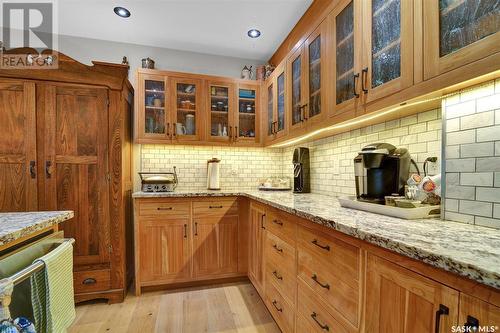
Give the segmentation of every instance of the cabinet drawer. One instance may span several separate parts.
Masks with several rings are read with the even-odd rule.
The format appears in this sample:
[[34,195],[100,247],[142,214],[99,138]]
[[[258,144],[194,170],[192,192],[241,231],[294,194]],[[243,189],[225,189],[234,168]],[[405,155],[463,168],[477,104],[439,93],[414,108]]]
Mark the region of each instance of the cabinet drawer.
[[360,284],[353,280],[349,284],[339,277],[338,267],[334,265],[326,265],[321,261],[317,260],[313,255],[306,251],[300,251],[298,254],[298,277],[311,288],[315,295],[322,297],[326,304],[330,306],[349,322],[357,328],[359,324],[359,310]]
[[74,272],[74,285],[75,293],[81,293],[101,291],[110,290],[110,269],[105,269],[103,270],[79,271]]
[[265,269],[265,285],[275,284],[273,285],[290,304],[295,304],[296,284],[296,275],[291,273],[285,269],[278,265],[273,264],[268,262]]
[[226,215],[238,215],[238,204],[236,198],[229,199],[221,199],[217,200],[203,201],[193,202],[193,213],[195,217],[218,217]]
[[345,333],[356,332],[356,330],[352,328],[343,325],[328,312],[327,308],[323,303],[305,283],[299,279],[298,284],[298,298],[297,303],[298,305],[297,310],[299,313],[297,320],[297,332],[309,332],[326,332]]
[[296,236],[296,223],[291,217],[284,213],[279,212],[274,210],[270,210],[267,212],[266,225],[266,230],[278,236],[289,243],[295,246]]
[[294,320],[295,316],[294,307],[284,299],[278,291],[271,283],[266,286],[266,304],[272,315],[275,320],[280,328],[284,333],[290,333],[294,332]]
[[270,233],[267,233],[265,247],[265,256],[267,261],[273,264],[294,275],[296,274],[296,254],[295,247],[289,244],[278,237]]
[[180,217],[188,217],[190,214],[190,202],[168,201],[156,201],[151,202],[140,202],[138,208],[139,212],[139,216],[148,216],[163,217],[167,216]]
[[356,289],[359,283],[360,257],[360,248],[340,240],[329,235],[322,234],[301,226],[298,229],[298,252],[307,251],[316,259],[322,261],[324,266],[332,267],[338,278]]

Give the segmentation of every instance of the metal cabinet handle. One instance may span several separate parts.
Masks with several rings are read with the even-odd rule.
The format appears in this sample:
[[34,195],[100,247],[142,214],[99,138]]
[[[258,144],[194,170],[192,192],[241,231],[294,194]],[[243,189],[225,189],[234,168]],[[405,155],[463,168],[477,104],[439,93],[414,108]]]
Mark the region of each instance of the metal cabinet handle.
[[329,330],[329,326],[326,324],[322,324],[318,321],[317,317],[317,313],[315,312],[314,312],[311,314],[311,318],[319,325],[322,330],[330,331]]
[[29,169],[30,175],[32,179],[36,178],[36,162],[34,161],[30,161],[29,165]]
[[167,129],[166,135],[168,136],[166,137],[170,137],[170,123],[167,123],[166,129]]
[[276,270],[274,272],[273,270],[273,275],[279,280],[283,280],[283,277],[281,275],[280,276]]
[[52,161],[48,160],[45,163],[45,168],[46,178],[51,178],[52,172]]
[[231,141],[232,137],[232,126],[229,126],[229,138]]
[[362,86],[362,90],[364,93],[368,93],[368,89],[365,86],[368,75],[368,67],[364,67],[366,68],[362,69],[361,82]]
[[277,311],[282,312],[283,310],[283,308],[279,308],[277,305],[278,302],[275,300],[273,300],[272,303],[274,307],[275,307]]
[[171,207],[157,207],[157,210],[162,211],[160,210],[165,210],[165,211],[174,209]]
[[313,274],[311,277],[312,280],[314,281],[323,288],[326,289],[330,290],[330,285],[328,284],[322,284],[319,280],[316,274]]
[[357,93],[356,84],[357,80],[359,77],[359,73],[357,73],[353,75],[353,93],[356,98],[359,98],[360,94]]
[[197,230],[198,228],[197,227],[198,223],[196,221],[195,223],[195,230],[194,235],[197,236],[198,235]]
[[82,284],[87,285],[95,284],[97,282],[96,279],[92,278],[87,278],[83,280]]
[[281,252],[282,254],[283,250],[283,249],[278,247],[277,243],[276,245],[275,243],[273,246],[274,250],[275,248],[277,252]]
[[266,214],[262,214],[261,217],[261,227],[262,229],[266,229],[264,225],[264,221]]
[[184,224],[184,238],[187,238],[187,224]]
[[[479,320],[476,318],[469,315],[467,317],[467,321],[463,326],[465,327],[467,332],[471,332],[475,332],[475,330],[479,329]],[[468,331],[467,330],[468,328],[470,330]]]
[[235,142],[238,138],[238,126],[235,126],[234,140]]
[[307,121],[308,119],[306,109],[308,107],[308,103],[304,103],[306,104],[302,105],[302,107],[304,111],[304,118],[303,116],[304,121]]
[[440,331],[440,320],[442,315],[448,315],[449,313],[449,308],[446,306],[440,303],[439,308],[436,312],[435,323],[435,333],[439,333]]
[[323,245],[319,244],[318,240],[316,239],[314,239],[311,243],[320,248],[327,251],[330,251],[330,246],[328,245]]
[[272,219],[274,220],[272,222],[278,225],[283,226],[283,222],[276,219]]
[[223,208],[223,205],[213,206],[210,205],[209,208],[212,209],[218,209]]

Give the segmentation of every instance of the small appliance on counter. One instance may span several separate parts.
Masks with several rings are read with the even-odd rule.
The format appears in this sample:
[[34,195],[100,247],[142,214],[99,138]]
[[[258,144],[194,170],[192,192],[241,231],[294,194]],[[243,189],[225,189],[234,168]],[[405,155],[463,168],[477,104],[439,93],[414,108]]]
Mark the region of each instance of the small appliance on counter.
[[264,191],[286,191],[291,190],[291,181],[289,177],[270,177],[265,179],[261,179],[259,182],[258,189]]
[[178,180],[176,172],[176,166],[173,167],[173,172],[139,172],[141,179],[141,183],[142,185],[141,190],[144,192],[173,192],[178,184]]
[[310,166],[309,149],[304,147],[299,147],[294,150],[292,163],[293,163],[294,174],[293,189],[294,193],[310,193]]
[[216,158],[213,158],[207,161],[207,189],[212,190],[220,190],[220,160]]
[[385,202],[385,196],[398,195],[405,195],[404,191],[407,179],[409,179],[411,158],[407,148],[399,148],[387,143],[375,143],[365,146],[354,160],[354,165],[357,199],[361,201],[384,204]]

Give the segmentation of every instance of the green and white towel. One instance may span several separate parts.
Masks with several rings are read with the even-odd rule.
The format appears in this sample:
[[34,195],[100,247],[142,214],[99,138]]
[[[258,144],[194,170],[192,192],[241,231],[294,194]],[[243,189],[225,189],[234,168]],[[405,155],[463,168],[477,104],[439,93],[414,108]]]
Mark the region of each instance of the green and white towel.
[[42,260],[45,264],[45,268],[31,276],[31,294],[34,318],[37,332],[46,333],[63,333],[72,323],[75,318],[73,279],[73,245],[69,242],[63,242],[55,249],[37,260]]

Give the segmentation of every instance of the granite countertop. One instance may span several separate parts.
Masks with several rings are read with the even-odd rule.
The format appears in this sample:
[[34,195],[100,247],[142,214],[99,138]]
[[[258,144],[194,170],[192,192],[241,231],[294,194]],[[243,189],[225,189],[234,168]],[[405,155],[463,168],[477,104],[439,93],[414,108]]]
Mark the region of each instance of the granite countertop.
[[40,212],[30,212],[8,213],[0,213],[0,247],[18,239],[29,235],[43,229],[56,225],[73,217],[74,215],[73,211],[44,211]]
[[132,196],[136,198],[159,197],[240,196],[244,196],[274,207],[370,243],[470,279],[495,288],[500,289],[500,230],[449,221],[444,221],[435,219],[407,220],[341,207],[336,197],[316,194],[294,194],[290,192],[235,191],[188,191],[183,192],[159,193],[136,192]]

